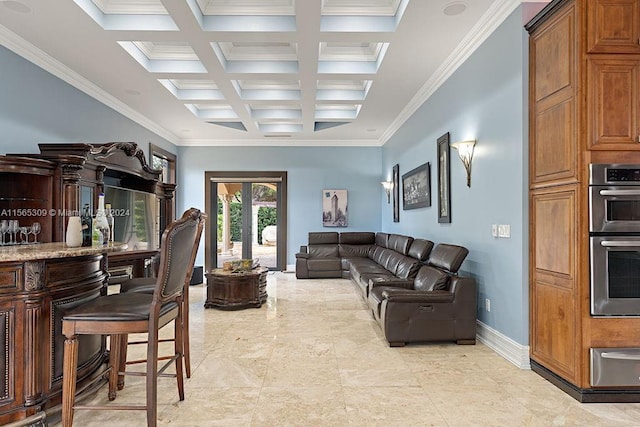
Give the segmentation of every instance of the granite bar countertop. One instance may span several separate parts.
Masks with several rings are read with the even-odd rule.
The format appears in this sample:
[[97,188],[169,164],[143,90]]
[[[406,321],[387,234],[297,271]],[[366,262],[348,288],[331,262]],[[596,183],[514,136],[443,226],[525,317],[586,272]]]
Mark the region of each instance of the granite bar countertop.
[[73,257],[97,254],[105,252],[119,252],[127,249],[128,245],[125,243],[114,242],[104,246],[86,247],[68,247],[64,242],[57,242],[53,243],[41,243],[21,245],[5,246],[0,246],[0,262],[18,262],[34,260]]

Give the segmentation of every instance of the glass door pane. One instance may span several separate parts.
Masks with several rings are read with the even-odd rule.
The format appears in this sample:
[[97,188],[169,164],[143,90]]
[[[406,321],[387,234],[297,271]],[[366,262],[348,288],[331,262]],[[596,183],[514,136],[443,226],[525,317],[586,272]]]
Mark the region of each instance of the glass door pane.
[[224,261],[238,260],[242,258],[242,239],[243,235],[242,218],[242,183],[226,182],[216,183],[217,187],[217,233],[216,237],[217,249],[217,268],[222,268]]
[[257,258],[261,266],[273,269],[277,268],[277,235],[278,213],[277,207],[278,187],[277,183],[252,183],[252,258]]

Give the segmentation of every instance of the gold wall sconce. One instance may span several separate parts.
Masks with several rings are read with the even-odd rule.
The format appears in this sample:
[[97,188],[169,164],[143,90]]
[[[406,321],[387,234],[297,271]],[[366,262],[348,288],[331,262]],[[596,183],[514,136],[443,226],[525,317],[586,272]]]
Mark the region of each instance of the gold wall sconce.
[[386,193],[387,197],[387,203],[390,204],[390,197],[391,191],[393,187],[393,183],[390,181],[382,181],[381,184],[383,187]]
[[466,171],[467,177],[467,186],[470,187],[471,181],[471,165],[473,157],[476,140],[469,140],[467,141],[463,141],[450,144],[452,148],[456,149]]

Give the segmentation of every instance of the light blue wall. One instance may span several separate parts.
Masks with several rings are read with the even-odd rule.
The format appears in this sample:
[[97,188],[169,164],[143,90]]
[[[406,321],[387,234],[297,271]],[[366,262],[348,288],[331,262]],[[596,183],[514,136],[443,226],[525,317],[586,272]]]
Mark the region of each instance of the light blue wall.
[[[475,277],[479,286],[478,318],[487,325],[523,345],[528,345],[528,270],[527,164],[526,91],[527,83],[526,47],[527,35],[523,28],[520,6],[447,81],[411,117],[383,148],[383,171],[390,177],[393,164],[400,164],[400,175],[425,162],[432,162],[432,207],[400,212],[400,223],[393,223],[391,209],[383,203],[382,230],[431,239],[436,242],[449,242],[466,246],[471,251],[461,270]],[[471,188],[466,187],[466,174],[456,151],[451,148],[451,224],[439,224],[437,220],[437,184],[436,139],[448,131],[452,142],[477,138],[476,152],[473,159]],[[494,238],[491,234],[491,224],[510,224],[511,238]],[[491,299],[491,312],[485,311],[485,298]]]
[[[178,154],[178,212],[192,206],[204,208],[204,171],[288,171],[288,218],[287,265],[295,264],[295,254],[301,245],[307,244],[308,231],[322,231],[322,189],[348,189],[348,227],[330,230],[343,231],[363,231],[378,230],[381,222],[380,204],[382,189],[380,182],[381,148],[327,147],[180,147]],[[201,265],[204,260],[204,250],[199,250],[198,261]]]
[[98,101],[40,68],[4,47],[0,46],[0,136],[0,153],[39,153],[37,143],[48,142],[99,142],[128,141],[135,142],[148,154],[149,142],[161,147],[172,153],[176,152],[176,146],[153,133]]

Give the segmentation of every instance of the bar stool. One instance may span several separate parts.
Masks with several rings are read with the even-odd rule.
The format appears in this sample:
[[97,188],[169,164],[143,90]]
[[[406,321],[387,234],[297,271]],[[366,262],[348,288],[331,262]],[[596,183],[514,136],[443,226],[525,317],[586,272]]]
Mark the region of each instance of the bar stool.
[[[176,376],[180,401],[184,400],[182,332],[183,318],[183,291],[190,284],[184,280],[193,268],[203,226],[203,215],[198,209],[192,208],[183,214],[182,218],[170,224],[164,232],[161,240],[160,267],[153,294],[137,293],[107,295],[99,297],[66,313],[62,320],[62,332],[65,336],[63,368],[62,412],[62,426],[68,427],[72,425],[74,410],[82,409],[121,410],[146,410],[148,426],[157,426],[157,379],[175,361]],[[146,405],[75,405],[76,380],[78,356],[78,335],[89,334],[110,335],[108,399],[115,400],[118,376],[128,372],[119,372],[121,348],[125,336],[132,333],[148,333],[146,377]],[[175,343],[174,353],[162,367],[158,370],[158,330],[174,320]]]

